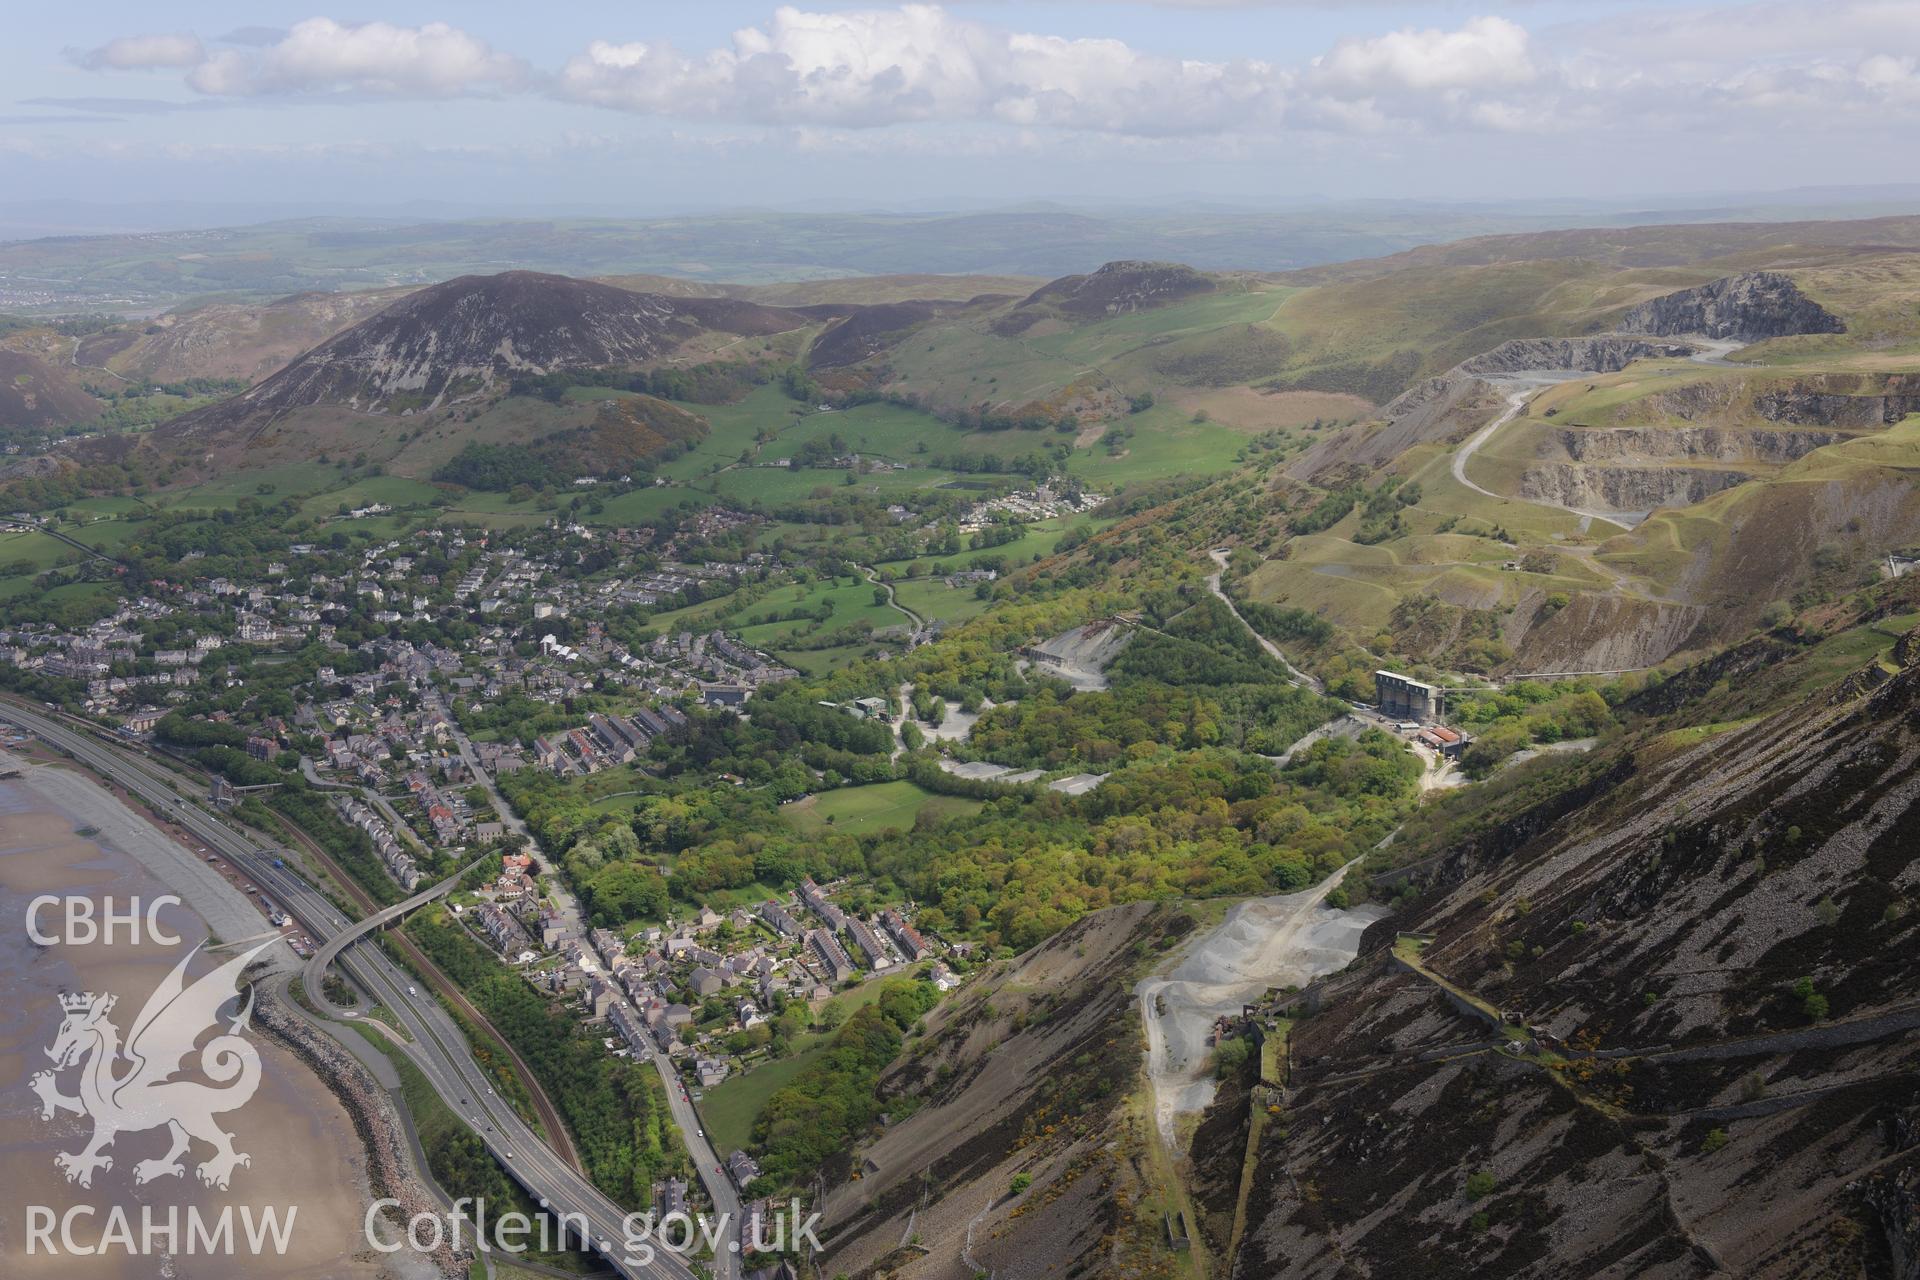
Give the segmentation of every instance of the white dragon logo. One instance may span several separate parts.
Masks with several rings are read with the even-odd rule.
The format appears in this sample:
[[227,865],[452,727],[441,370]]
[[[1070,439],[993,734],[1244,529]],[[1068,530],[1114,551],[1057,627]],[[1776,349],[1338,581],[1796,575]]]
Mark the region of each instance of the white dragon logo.
[[[232,1136],[221,1129],[213,1117],[246,1104],[260,1081],[260,1058],[255,1047],[240,1035],[252,1012],[252,991],[225,1031],[199,1050],[200,1071],[220,1088],[192,1079],[175,1079],[203,1032],[218,1025],[221,1007],[237,996],[240,973],[271,941],[232,960],[188,986],[184,972],[199,948],[188,954],[156,988],[134,1022],[123,1050],[117,1027],[107,1018],[118,997],[90,992],[59,997],[65,1017],[52,1046],[45,1051],[56,1067],[34,1074],[30,1085],[41,1099],[43,1120],[63,1111],[91,1117],[96,1127],[82,1151],[56,1155],[56,1163],[68,1181],[89,1188],[95,1170],[112,1169],[112,1158],[104,1152],[120,1134],[167,1127],[173,1145],[163,1157],[138,1161],[134,1170],[136,1184],[185,1173],[181,1160],[194,1138],[214,1146],[215,1154],[195,1170],[203,1184],[225,1190],[236,1165],[250,1165],[250,1156],[234,1149]],[[77,1097],[60,1094],[56,1073],[81,1066]]]

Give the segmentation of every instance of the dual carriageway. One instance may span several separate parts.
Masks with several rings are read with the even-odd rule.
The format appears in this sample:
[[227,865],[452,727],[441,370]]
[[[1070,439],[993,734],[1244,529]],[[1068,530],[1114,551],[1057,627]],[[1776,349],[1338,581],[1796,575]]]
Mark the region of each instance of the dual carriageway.
[[[692,1270],[671,1251],[628,1247],[627,1213],[551,1149],[491,1087],[474,1059],[463,1033],[433,994],[420,992],[414,979],[375,945],[353,945],[407,911],[452,889],[464,872],[359,922],[349,922],[337,906],[288,866],[288,853],[239,830],[178,791],[180,780],[138,754],[100,741],[42,711],[0,701],[0,716],[136,795],[227,860],[294,917],[319,947],[303,972],[303,988],[317,1007],[345,1021],[356,1015],[334,1009],[320,988],[328,962],[336,963],[377,1002],[393,1012],[407,1038],[389,1037],[533,1199],[567,1226],[578,1239],[627,1280],[693,1280]],[[737,1274],[738,1260],[723,1247],[714,1270],[722,1277]]]

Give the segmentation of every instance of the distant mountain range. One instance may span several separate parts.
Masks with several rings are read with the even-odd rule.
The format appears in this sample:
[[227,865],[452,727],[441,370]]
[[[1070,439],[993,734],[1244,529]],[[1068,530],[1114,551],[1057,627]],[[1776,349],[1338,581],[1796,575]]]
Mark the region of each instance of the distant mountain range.
[[455,209],[412,205],[384,211],[239,208],[193,204],[114,207],[43,201],[0,205],[0,313],[150,312],[206,295],[259,300],[304,291],[423,284],[467,274],[523,269],[578,275],[655,274],[704,283],[761,283],[889,273],[990,274],[1054,277],[1083,273],[1117,259],[1173,260],[1204,270],[1284,271],[1367,258],[1479,236],[1571,228],[1873,216],[1920,210],[1920,186],[1768,193],[1731,200],[1605,202],[1573,200],[1449,204],[1425,201],[1299,201],[1261,208],[1206,204],[1095,209],[1040,203],[994,209],[863,213],[754,211],[644,217],[585,211],[539,216],[525,210],[487,217],[460,217]]

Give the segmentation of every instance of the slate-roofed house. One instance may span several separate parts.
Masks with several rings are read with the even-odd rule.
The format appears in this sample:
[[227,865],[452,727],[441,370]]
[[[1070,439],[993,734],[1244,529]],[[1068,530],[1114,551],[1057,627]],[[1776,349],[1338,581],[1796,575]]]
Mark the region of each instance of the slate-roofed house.
[[891,966],[893,962],[884,945],[867,924],[860,919],[848,919],[847,931],[871,968],[877,971]]
[[807,935],[809,949],[825,972],[829,983],[838,984],[854,974],[854,967],[849,956],[831,931],[823,928],[813,930]]
[[909,961],[917,961],[927,954],[929,949],[925,941],[898,910],[889,909],[881,913],[881,923]]
[[736,1151],[725,1161],[728,1174],[739,1188],[743,1189],[761,1174],[760,1168],[754,1160],[743,1151]]
[[783,937],[798,937],[803,931],[801,926],[779,902],[769,899],[758,907],[758,916]]
[[525,946],[528,940],[520,925],[504,910],[492,903],[482,903],[475,910],[475,916],[480,926],[496,949],[505,954],[512,954]]

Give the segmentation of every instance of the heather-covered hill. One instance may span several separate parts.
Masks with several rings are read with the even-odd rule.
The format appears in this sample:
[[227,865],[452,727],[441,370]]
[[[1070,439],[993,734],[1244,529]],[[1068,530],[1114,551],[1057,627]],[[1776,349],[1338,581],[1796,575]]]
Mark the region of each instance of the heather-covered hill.
[[800,317],[733,299],[672,298],[637,293],[593,282],[529,272],[509,272],[498,275],[463,277],[415,292],[313,349],[258,386],[194,418],[172,425],[172,434],[192,435],[309,406],[331,404],[371,414],[426,410],[500,390],[514,373],[539,374],[571,368],[635,367],[665,355],[707,332],[756,337],[801,327]]
[[71,370],[50,362],[41,351],[0,348],[0,424],[7,427],[48,428],[91,417],[100,411],[100,402],[88,393]]

